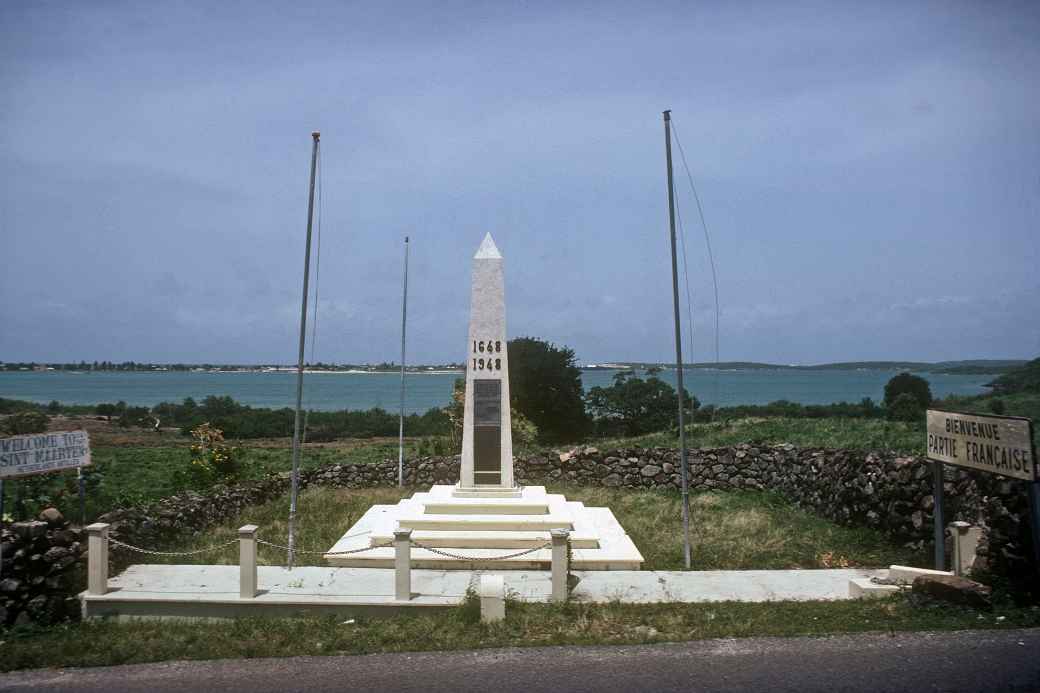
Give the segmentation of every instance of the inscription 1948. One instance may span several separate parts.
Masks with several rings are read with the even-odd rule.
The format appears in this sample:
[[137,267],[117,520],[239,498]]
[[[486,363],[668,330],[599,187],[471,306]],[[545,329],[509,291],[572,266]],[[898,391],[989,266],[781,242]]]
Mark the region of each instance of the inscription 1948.
[[[473,351],[472,366],[473,370],[501,371],[502,367],[502,361],[501,357],[495,357],[491,355],[501,353],[502,349],[502,344],[500,340],[479,341],[473,340]],[[476,354],[486,354],[486,356],[476,356]]]

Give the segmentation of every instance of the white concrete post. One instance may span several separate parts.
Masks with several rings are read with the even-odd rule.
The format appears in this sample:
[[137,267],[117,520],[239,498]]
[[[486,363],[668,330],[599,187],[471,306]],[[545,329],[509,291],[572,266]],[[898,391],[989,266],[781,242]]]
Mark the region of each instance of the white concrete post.
[[551,602],[563,602],[567,600],[568,594],[568,583],[569,561],[568,555],[569,529],[551,529],[550,533],[552,542],[551,575],[552,590],[551,595]]
[[103,595],[107,594],[108,570],[108,555],[109,543],[108,538],[109,524],[103,523],[95,523],[85,527],[88,537],[88,595]]
[[977,549],[982,529],[963,521],[958,521],[949,524],[949,530],[952,537],[954,554],[953,561],[953,572],[959,576],[964,576],[970,573],[975,561]]
[[403,601],[411,600],[411,581],[410,577],[411,561],[410,550],[412,529],[398,529],[394,531],[395,565],[395,599]]
[[259,526],[253,525],[245,525],[238,529],[240,556],[240,598],[247,599],[255,598],[258,586],[257,573],[257,553],[256,534]]
[[505,595],[504,580],[503,576],[482,575],[480,581],[479,595],[480,603],[480,612],[481,622],[492,623],[505,619]]

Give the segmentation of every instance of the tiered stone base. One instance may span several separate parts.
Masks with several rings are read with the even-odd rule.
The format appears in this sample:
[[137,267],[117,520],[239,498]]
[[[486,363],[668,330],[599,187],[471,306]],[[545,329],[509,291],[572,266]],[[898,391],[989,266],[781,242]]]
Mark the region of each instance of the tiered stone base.
[[356,554],[330,555],[336,552],[392,542],[394,531],[399,528],[412,529],[412,541],[445,552],[465,556],[468,560],[447,557],[417,546],[412,546],[412,565],[417,568],[448,569],[549,569],[552,551],[547,548],[513,558],[493,560],[496,556],[546,544],[550,539],[550,530],[559,528],[570,529],[573,570],[639,570],[644,558],[608,508],[587,508],[580,502],[567,501],[561,494],[547,494],[543,486],[528,486],[509,492],[463,489],[448,485],[434,485],[429,492],[419,493],[394,505],[375,505],[366,512],[329,551],[325,558],[330,565],[350,567],[393,567],[394,553],[393,547],[382,547]]

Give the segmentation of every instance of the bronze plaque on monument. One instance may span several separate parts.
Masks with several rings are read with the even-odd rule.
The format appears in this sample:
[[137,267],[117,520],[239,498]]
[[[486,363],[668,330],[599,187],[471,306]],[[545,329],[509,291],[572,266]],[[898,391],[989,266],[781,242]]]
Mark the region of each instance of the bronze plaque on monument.
[[501,381],[497,379],[475,379],[473,383],[474,459],[474,468],[475,482],[482,484],[498,484],[501,480]]

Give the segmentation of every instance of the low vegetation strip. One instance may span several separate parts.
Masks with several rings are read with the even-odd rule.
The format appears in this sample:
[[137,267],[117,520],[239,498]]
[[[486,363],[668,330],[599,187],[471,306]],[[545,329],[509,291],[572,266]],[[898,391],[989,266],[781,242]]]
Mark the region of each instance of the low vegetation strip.
[[506,620],[494,625],[481,624],[476,599],[444,614],[378,620],[333,618],[284,620],[243,619],[218,623],[188,622],[88,622],[45,629],[20,629],[2,633],[1,671],[43,667],[101,666],[162,661],[296,656],[567,645],[632,644],[732,637],[819,635],[841,633],[1040,627],[1040,611],[1000,605],[991,613],[916,601],[911,595],[877,601],[607,605],[559,605],[508,603]]

